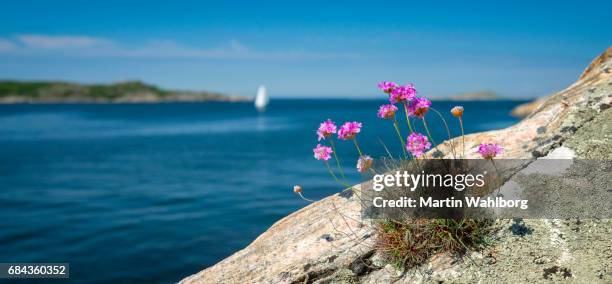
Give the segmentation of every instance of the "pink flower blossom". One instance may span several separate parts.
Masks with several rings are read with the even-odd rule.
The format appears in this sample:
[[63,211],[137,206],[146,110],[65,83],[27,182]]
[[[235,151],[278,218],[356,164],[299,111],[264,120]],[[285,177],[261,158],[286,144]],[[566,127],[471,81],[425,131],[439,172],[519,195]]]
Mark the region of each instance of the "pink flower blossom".
[[429,109],[431,105],[431,101],[426,98],[424,98],[416,97],[418,98],[414,98],[414,99],[408,107],[408,114],[411,116],[416,117],[423,118]]
[[337,129],[336,124],[331,120],[329,119],[321,123],[317,131],[318,138],[318,142],[319,141],[328,137],[335,133],[336,133]]
[[366,155],[364,155],[359,158],[356,165],[357,169],[360,173],[363,173],[372,167],[373,160],[370,156]]
[[385,105],[381,105],[378,111],[378,114],[377,114],[379,118],[388,119],[390,119],[394,117],[395,113],[398,109],[395,105],[391,104],[387,104]]
[[503,152],[503,148],[496,143],[481,143],[478,148],[478,153],[485,159],[491,160],[499,154]]
[[396,88],[398,86],[396,83],[387,81],[383,81],[378,84],[378,88],[384,92],[388,94],[390,94],[392,90]]
[[426,150],[430,149],[431,147],[431,143],[429,142],[427,137],[421,134],[417,133],[413,133],[408,136],[406,147],[406,148],[413,156],[418,157],[422,156]]
[[390,103],[408,102],[412,101],[415,97],[417,93],[416,89],[414,88],[412,84],[407,84],[409,85],[401,86],[397,87],[392,90],[390,94]]
[[331,157],[330,153],[331,154],[333,152],[331,148],[326,146],[320,145],[322,144],[317,144],[317,146],[313,149],[314,155],[314,157],[318,160],[322,160],[326,161],[330,159]]
[[358,133],[359,133],[362,126],[362,123],[356,122],[345,122],[340,128],[338,132],[338,138],[343,140],[347,140],[354,139],[357,134]]

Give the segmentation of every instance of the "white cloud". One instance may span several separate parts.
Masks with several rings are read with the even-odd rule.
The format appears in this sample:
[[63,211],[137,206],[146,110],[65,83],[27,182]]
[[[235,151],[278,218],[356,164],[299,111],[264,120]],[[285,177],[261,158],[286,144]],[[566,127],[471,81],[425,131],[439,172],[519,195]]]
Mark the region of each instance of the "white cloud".
[[346,53],[338,53],[316,52],[301,50],[261,51],[253,49],[236,40],[232,40],[225,44],[215,47],[196,47],[184,45],[171,40],[162,40],[150,41],[137,45],[127,45],[104,38],[78,35],[66,35],[56,36],[37,34],[23,34],[14,36],[12,40],[0,40],[0,53],[24,56],[47,56],[80,57],[132,58],[177,58],[200,59],[253,59],[276,60],[325,59],[338,58],[353,58],[357,55]]
[[63,35],[59,36],[53,36],[37,34],[25,34],[23,35],[16,35],[17,41],[18,41],[27,47],[33,48],[50,49],[82,48],[97,46],[109,43],[108,40],[101,38],[86,36]]

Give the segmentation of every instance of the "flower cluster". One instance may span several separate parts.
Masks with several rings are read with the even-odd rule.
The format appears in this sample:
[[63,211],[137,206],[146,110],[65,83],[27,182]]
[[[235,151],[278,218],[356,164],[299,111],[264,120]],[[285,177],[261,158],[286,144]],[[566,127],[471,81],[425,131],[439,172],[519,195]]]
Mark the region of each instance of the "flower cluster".
[[379,118],[386,119],[390,119],[394,117],[395,113],[398,109],[395,105],[391,104],[384,104],[386,105],[381,105],[379,109],[377,114]]
[[[423,118],[431,106],[431,102],[429,99],[422,97],[417,97],[417,91],[413,84],[402,85],[392,82],[385,81],[378,84],[379,89],[388,94],[391,104],[402,103],[406,104],[407,108],[406,107],[407,114],[411,117]],[[382,106],[379,110],[379,117],[387,119],[393,116],[386,117],[381,116]]]
[[431,105],[431,101],[426,98],[420,98],[418,97],[413,99],[408,107],[408,114],[413,117],[416,117],[423,118],[429,109]]
[[[335,123],[330,119],[325,120],[327,121],[322,122],[316,132],[318,137],[318,141],[330,138],[336,132],[338,136],[338,139],[347,140],[355,139],[357,134],[361,131],[362,123],[356,122],[346,122],[338,129]],[[315,159],[327,162],[331,157],[332,152],[336,158],[339,168],[340,164],[332,147],[334,147],[333,140],[330,140],[331,147],[326,146],[319,144],[313,149]],[[367,163],[362,162],[362,166],[358,166],[358,168],[366,168]],[[355,145],[360,152],[356,139]],[[341,168],[340,170],[343,176]]]
[[356,167],[358,171],[358,172],[363,173],[367,171],[367,170],[371,168],[373,161],[373,160],[370,156],[366,155],[362,156],[358,159]]
[[[377,116],[382,119],[393,119],[393,124],[403,148],[405,149],[404,154],[406,158],[408,152],[415,158],[423,157],[427,151],[431,149],[434,143],[429,130],[425,118],[432,104],[430,100],[424,97],[417,97],[417,91],[412,84],[401,85],[394,82],[385,81],[378,84],[378,88],[389,96],[390,104],[381,105],[378,110]],[[333,153],[339,171],[344,179],[340,161],[337,156],[334,142],[331,138],[335,133],[340,140],[353,140],[359,155],[356,166],[358,172],[364,173],[372,168],[373,160],[371,156],[363,154],[356,139],[357,134],[361,132],[362,123],[356,121],[346,122],[339,127],[329,118],[320,124],[316,132],[318,141],[327,140],[331,147],[319,144],[313,149],[314,158],[326,162],[331,159]],[[502,147],[494,143],[481,143],[478,148],[478,153],[485,159],[491,160],[503,151]],[[395,103],[403,103],[406,114],[406,121],[410,133],[404,142],[403,137],[397,123],[395,116],[398,109]],[[415,132],[410,122],[410,117],[420,118],[428,136]],[[462,136],[464,139],[462,117],[465,109],[461,106],[455,106],[450,111],[453,116],[459,118]],[[294,191],[301,194],[301,187],[295,186]],[[338,180],[331,168],[327,165],[331,175]],[[463,140],[463,155],[465,158],[465,140]]]
[[382,91],[388,94],[389,94],[398,86],[396,83],[392,82],[384,81],[385,82],[381,82],[378,84],[378,88]]
[[389,98],[391,103],[410,102],[416,97],[417,92],[413,85],[409,84],[404,86],[399,86],[395,88],[391,91],[390,96]]
[[330,119],[327,120],[321,123],[317,131],[318,139],[318,141],[325,139],[329,137],[337,131],[337,128],[334,122]]
[[408,136],[408,137],[406,145],[406,149],[415,157],[419,157],[423,155],[428,149],[430,149],[432,144],[429,142],[427,137],[421,134],[417,133],[413,133]]
[[345,122],[340,128],[338,132],[338,138],[343,140],[347,140],[354,139],[357,134],[361,131],[362,123],[356,122]]
[[331,154],[333,153],[332,149],[330,147],[324,146],[320,144],[316,144],[318,145],[313,149],[315,159],[320,160],[328,161],[331,157],[330,153]]
[[495,143],[481,143],[478,148],[477,152],[485,159],[491,160],[499,154],[503,153],[503,148],[499,145]]

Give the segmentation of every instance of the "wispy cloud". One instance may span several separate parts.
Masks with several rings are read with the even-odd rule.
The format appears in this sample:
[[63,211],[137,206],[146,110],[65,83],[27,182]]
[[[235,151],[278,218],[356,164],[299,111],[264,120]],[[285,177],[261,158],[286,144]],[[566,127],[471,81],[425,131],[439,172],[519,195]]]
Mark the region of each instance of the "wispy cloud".
[[105,38],[77,35],[69,35],[55,36],[35,34],[17,35],[10,39],[0,39],[0,54],[23,56],[85,57],[116,58],[171,58],[202,59],[238,59],[273,60],[346,59],[357,58],[357,54],[349,53],[317,52],[303,49],[283,50],[258,50],[247,46],[236,40],[232,40],[227,43],[212,47],[198,47],[185,45],[171,40],[160,40],[148,41],[135,45],[130,45]]
[[69,35],[53,36],[37,34],[25,34],[16,36],[17,41],[30,48],[49,49],[83,48],[109,44],[108,40],[101,38],[86,36],[75,36]]

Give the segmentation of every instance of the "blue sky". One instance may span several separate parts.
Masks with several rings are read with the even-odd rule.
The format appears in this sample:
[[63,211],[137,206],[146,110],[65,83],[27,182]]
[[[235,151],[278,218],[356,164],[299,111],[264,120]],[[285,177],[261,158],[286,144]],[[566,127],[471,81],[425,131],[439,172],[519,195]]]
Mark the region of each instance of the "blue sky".
[[422,95],[440,96],[472,91],[489,90],[509,97],[530,97],[544,95],[564,88],[576,79],[592,58],[612,44],[612,1],[505,1],[413,1],[394,2],[324,1],[91,1],[22,1],[3,4],[0,20],[0,79],[67,80],[87,83],[141,80],[167,88],[197,90],[210,90],[239,95],[253,95],[259,83],[267,85],[271,96],[296,97],[372,97],[377,95],[376,82],[383,80],[394,80],[404,83],[413,82]]

